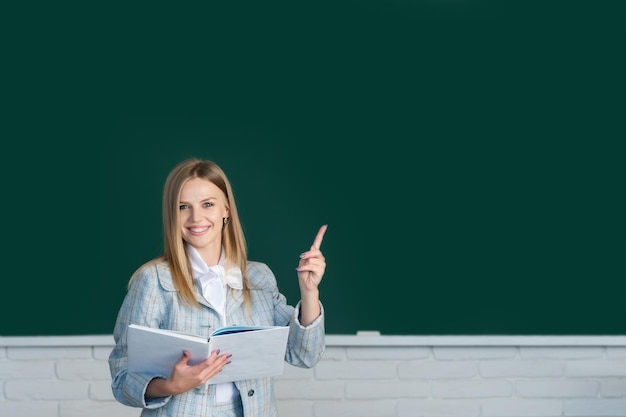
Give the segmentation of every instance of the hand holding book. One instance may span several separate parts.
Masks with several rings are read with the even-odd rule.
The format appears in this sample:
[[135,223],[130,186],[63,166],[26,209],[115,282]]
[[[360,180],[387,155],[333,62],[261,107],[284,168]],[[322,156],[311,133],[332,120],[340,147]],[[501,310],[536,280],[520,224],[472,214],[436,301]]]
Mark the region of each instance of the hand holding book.
[[128,372],[141,372],[156,375],[169,376],[174,366],[180,359],[184,350],[189,352],[189,365],[195,365],[207,359],[212,352],[219,350],[221,354],[229,353],[231,363],[225,366],[221,371],[209,380],[211,384],[278,375],[282,373],[289,328],[285,326],[232,326],[219,329],[212,333],[209,339],[172,330],[153,328],[132,324],[128,328]]

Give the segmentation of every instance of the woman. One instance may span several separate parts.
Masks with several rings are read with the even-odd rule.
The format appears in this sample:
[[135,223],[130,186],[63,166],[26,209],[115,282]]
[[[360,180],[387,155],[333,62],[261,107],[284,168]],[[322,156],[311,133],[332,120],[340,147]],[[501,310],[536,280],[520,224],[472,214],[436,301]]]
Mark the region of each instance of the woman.
[[[320,249],[326,226],[321,227],[310,249],[301,254],[297,270],[301,299],[295,307],[288,305],[284,296],[278,290],[275,277],[266,264],[248,260],[245,240],[230,183],[222,169],[213,162],[192,158],[179,163],[170,173],[166,181],[163,194],[164,254],[140,267],[130,279],[128,292],[119,311],[114,331],[115,345],[109,359],[114,397],[124,405],[143,408],[141,416],[228,416],[265,417],[277,415],[271,377],[211,385],[211,378],[231,362],[228,352],[213,352],[207,360],[190,367],[188,352],[184,352],[168,376],[127,372],[127,328],[130,323],[197,334],[206,337],[215,329],[228,325],[273,325],[290,326],[285,360],[296,367],[313,367],[320,359],[324,350],[324,317],[318,287],[325,270],[325,259]],[[215,275],[221,279],[211,280]]]

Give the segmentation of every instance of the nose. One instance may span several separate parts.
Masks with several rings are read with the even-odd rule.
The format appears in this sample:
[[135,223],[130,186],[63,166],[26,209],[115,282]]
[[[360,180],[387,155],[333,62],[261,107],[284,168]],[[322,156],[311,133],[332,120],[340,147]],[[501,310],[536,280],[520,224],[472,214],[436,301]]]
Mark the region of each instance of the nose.
[[192,208],[190,210],[190,220],[193,222],[197,222],[201,220],[202,218],[201,212],[200,210],[196,210]]

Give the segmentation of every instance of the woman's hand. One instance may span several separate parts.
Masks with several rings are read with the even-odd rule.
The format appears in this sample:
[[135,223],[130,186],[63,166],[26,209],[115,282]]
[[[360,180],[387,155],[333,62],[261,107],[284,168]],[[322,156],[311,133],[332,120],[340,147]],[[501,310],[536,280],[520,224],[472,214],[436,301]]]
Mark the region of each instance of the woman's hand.
[[302,326],[307,326],[313,322],[321,313],[321,309],[319,301],[319,292],[318,287],[324,274],[326,266],[325,258],[320,250],[320,247],[328,225],[323,225],[319,230],[309,251],[305,252],[300,255],[300,259],[298,267],[296,268],[299,281],[301,296],[300,315],[299,319]]
[[226,364],[230,363],[230,355],[226,354],[219,355],[219,351],[215,351],[204,361],[195,365],[189,365],[190,356],[188,351],[184,351],[182,356],[174,366],[170,376],[166,379],[155,378],[149,384],[145,394],[147,398],[162,397],[181,394],[203,384],[219,373]]
[[327,228],[327,225],[323,225],[319,230],[311,247],[310,250],[301,254],[299,264],[297,268],[301,291],[316,291],[325,271],[326,264],[325,259],[320,249],[323,238]]

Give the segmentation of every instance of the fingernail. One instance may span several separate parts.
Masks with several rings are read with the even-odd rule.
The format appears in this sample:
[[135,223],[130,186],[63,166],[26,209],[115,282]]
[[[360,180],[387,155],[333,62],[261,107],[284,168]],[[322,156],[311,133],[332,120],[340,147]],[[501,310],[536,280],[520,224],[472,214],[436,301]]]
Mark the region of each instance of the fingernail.
[[233,357],[232,356],[232,354],[230,354],[226,357],[229,358]]
[[231,362],[232,361],[228,361],[227,363],[226,361],[226,364],[230,364]]
[[305,257],[305,253],[301,253],[299,256],[299,258],[304,258]]
[[216,353],[218,356],[220,352],[219,348],[217,351],[216,349]]

